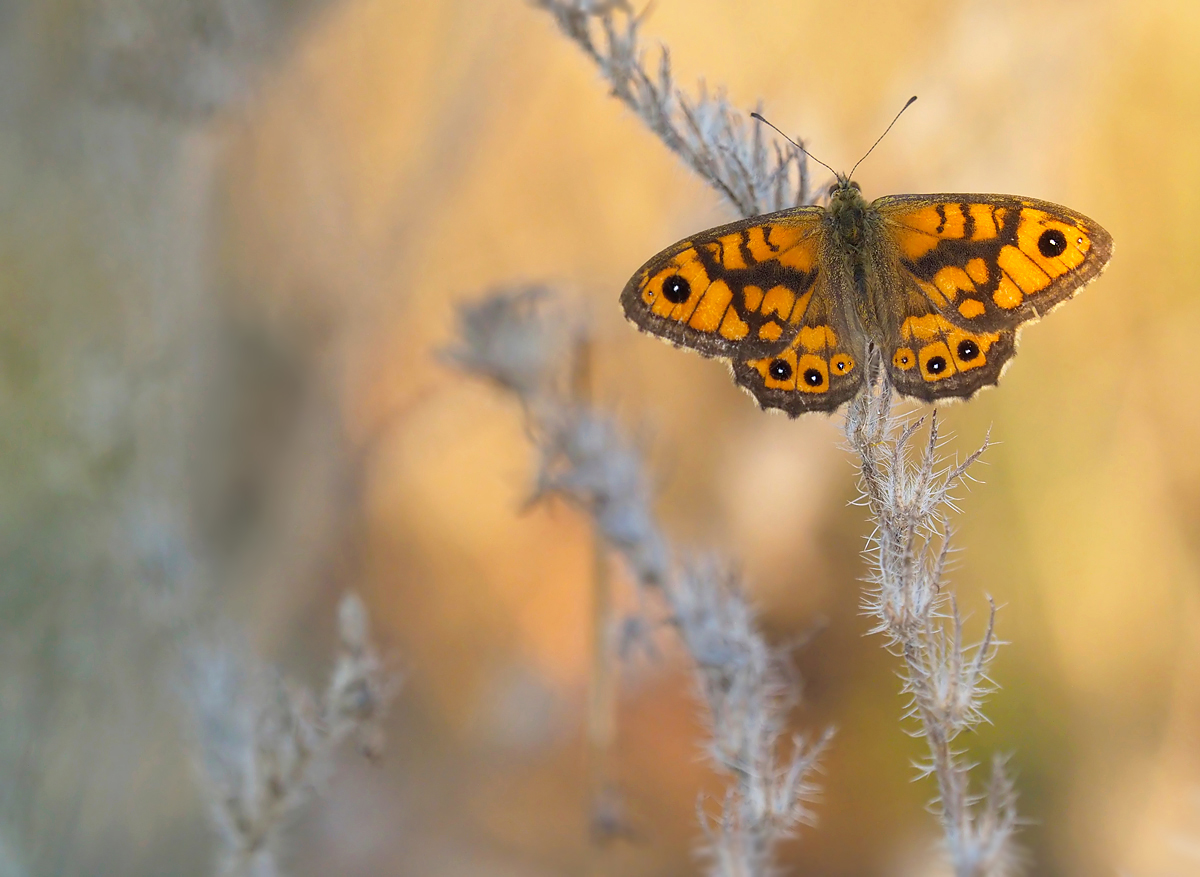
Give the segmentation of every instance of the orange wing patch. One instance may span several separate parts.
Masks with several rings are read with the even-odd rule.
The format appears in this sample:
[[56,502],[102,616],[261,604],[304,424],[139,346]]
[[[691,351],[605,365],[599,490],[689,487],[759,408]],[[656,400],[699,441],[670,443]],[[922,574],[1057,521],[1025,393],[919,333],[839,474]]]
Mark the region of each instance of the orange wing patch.
[[988,352],[999,338],[999,333],[974,333],[961,328],[937,314],[930,314],[908,317],[901,326],[901,337],[905,346],[898,348],[893,357],[893,364],[906,371],[919,364],[919,373],[924,380],[932,382],[944,380],[956,374],[985,366]]
[[830,376],[842,377],[850,375],[856,367],[855,359],[850,353],[839,349],[839,338],[831,325],[803,326],[787,348],[774,356],[748,361],[748,365],[757,371],[768,389],[795,391],[811,394],[824,394],[830,391]]
[[962,328],[936,313],[908,316],[901,325],[898,338],[892,351],[888,371],[893,384],[902,394],[929,400],[948,397],[967,398],[980,388],[997,382],[1005,364],[1011,357],[1015,348],[1014,332],[977,332]]
[[970,240],[982,240],[994,238],[999,234],[999,229],[1003,227],[1004,217],[1006,210],[986,203],[969,203],[967,207],[971,223]]
[[1091,238],[1083,228],[1055,217],[1046,211],[1027,206],[1022,208],[1014,242],[1003,246],[997,258],[997,265],[1003,273],[993,297],[997,306],[1010,310],[1019,307],[1025,299],[1047,290],[1055,280],[1080,267],[1084,262],[1092,246]]
[[764,324],[758,329],[758,337],[768,341],[777,341],[782,337],[783,331],[783,327],[780,323],[772,321]]
[[905,214],[893,231],[893,238],[904,258],[913,262],[934,250],[942,239],[961,239],[968,236],[968,217],[971,217],[971,228],[975,226],[974,212],[970,208],[977,206],[987,208],[986,204],[975,205],[935,202]]
[[690,327],[705,332],[717,331],[722,324],[733,298],[733,293],[728,284],[720,280],[712,282],[703,295],[696,297],[696,304],[687,322]]
[[750,332],[750,328],[746,321],[742,319],[734,309],[730,308],[725,311],[724,317],[718,329],[719,334],[725,339],[732,341],[739,341],[747,337]]
[[742,289],[744,308],[750,311],[755,311],[759,310],[764,297],[764,292],[759,286],[749,285]]
[[796,302],[797,292],[785,286],[780,285],[772,287],[765,295],[762,304],[761,311],[765,314],[778,314],[782,319],[787,320],[791,317]]

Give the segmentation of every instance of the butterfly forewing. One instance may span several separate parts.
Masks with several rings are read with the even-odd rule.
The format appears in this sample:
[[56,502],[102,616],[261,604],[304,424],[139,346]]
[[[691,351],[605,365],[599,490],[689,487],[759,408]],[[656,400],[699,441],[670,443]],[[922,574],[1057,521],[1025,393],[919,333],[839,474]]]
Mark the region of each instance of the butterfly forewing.
[[1111,257],[1112,241],[1107,232],[1090,218],[1067,208],[1035,199],[1012,196],[951,194],[888,196],[871,204],[883,217],[887,238],[896,246],[900,270],[915,282],[934,308],[952,322],[980,331],[1011,329],[1038,318],[1067,299],[1100,274]]
[[731,358],[762,356],[783,348],[792,340],[807,308],[818,272],[819,208],[800,208],[719,227],[681,241],[654,257],[635,274],[622,293],[621,301],[627,317],[645,331],[706,355]]

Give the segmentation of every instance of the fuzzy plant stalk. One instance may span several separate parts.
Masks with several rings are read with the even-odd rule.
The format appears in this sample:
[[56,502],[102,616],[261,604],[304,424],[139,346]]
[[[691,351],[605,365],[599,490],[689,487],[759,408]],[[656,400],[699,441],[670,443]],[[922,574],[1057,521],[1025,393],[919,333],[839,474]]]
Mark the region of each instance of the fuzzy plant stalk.
[[769,147],[762,128],[730,104],[723,91],[709,92],[702,83],[695,96],[688,95],[675,84],[668,49],[662,47],[656,70],[645,67],[640,39],[640,21],[625,0],[533,0],[533,5],[551,14],[562,32],[596,64],[614,96],[627,106],[689,167],[714,188],[743,216],[752,216],[812,202],[805,155],[798,151],[783,151],[773,140]]
[[[580,346],[578,337],[546,288],[501,290],[461,309],[458,341],[446,354],[453,363],[506,389],[520,401],[540,460],[533,498],[558,496],[588,515],[606,550],[620,557],[645,603],[665,607],[665,623],[674,629],[693,662],[695,682],[708,724],[707,752],[715,768],[729,779],[721,801],[700,800],[699,806],[708,872],[716,877],[758,877],[772,873],[776,846],[811,818],[810,804],[817,790],[812,778],[828,734],[809,742],[788,732],[788,717],[796,698],[783,653],[765,642],[737,576],[715,560],[685,559],[670,544],[652,510],[652,493],[637,449],[623,437],[612,418],[598,407],[580,399],[562,379]],[[646,622],[635,618],[632,625],[644,633]]]
[[941,822],[947,854],[957,877],[988,877],[1012,873],[1020,860],[1013,838],[1018,824],[1014,789],[1000,757],[993,760],[991,780],[981,796],[970,790],[971,763],[954,744],[960,735],[986,721],[981,704],[994,687],[986,673],[995,653],[995,607],[992,603],[980,642],[972,645],[965,643],[962,618],[954,599],[944,588],[945,570],[951,548],[946,515],[956,510],[954,495],[988,447],[988,441],[961,461],[950,462],[940,454],[937,414],[930,414],[926,440],[917,446],[926,417],[906,421],[894,413],[891,389],[874,354],[867,388],[847,405],[844,434],[859,462],[861,501],[869,510],[875,527],[866,551],[870,572],[862,606],[888,649],[902,661],[901,677],[909,715],[917,724],[916,734],[926,740],[929,758],[918,766],[922,774],[935,777],[938,792],[932,806]]
[[[991,782],[981,796],[969,791],[970,764],[953,744],[961,733],[985,720],[980,706],[991,685],[985,673],[996,648],[993,607],[981,643],[965,648],[962,622],[953,599],[942,589],[949,544],[945,514],[954,509],[952,494],[985,449],[981,448],[960,464],[949,464],[939,456],[936,418],[931,419],[928,441],[920,452],[912,448],[921,423],[905,425],[893,411],[893,393],[875,354],[863,393],[849,404],[845,419],[849,448],[857,456],[864,498],[876,529],[868,551],[871,573],[865,605],[887,647],[902,660],[904,687],[919,733],[928,741],[930,757],[920,770],[935,777],[938,792],[933,807],[941,821],[947,853],[958,877],[998,875],[1013,871],[1019,858],[1012,838],[1017,824],[1014,790],[1000,759],[994,761]],[[767,149],[760,128],[731,106],[722,92],[711,93],[702,86],[693,97],[676,86],[667,49],[661,49],[656,70],[648,69],[640,42],[640,20],[623,0],[533,0],[533,4],[551,14],[562,32],[594,62],[613,92],[666,146],[721,194],[744,217],[812,203],[804,152]]]
[[192,646],[189,656],[189,682],[183,694],[191,716],[201,784],[221,849],[215,873],[221,877],[272,877],[279,873],[277,858],[286,824],[332,771],[335,752],[343,742],[353,737],[360,752],[371,759],[378,756],[383,744],[381,721],[397,685],[395,677],[387,672],[370,639],[365,607],[357,595],[347,594],[338,606],[339,650],[328,682],[321,693],[284,681],[231,637],[222,643]]

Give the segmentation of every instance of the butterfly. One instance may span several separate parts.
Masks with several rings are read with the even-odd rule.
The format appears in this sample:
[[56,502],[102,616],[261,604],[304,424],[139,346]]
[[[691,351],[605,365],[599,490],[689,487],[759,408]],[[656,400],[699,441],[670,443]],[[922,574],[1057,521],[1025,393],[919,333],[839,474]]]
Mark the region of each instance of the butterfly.
[[763,408],[781,409],[793,418],[809,411],[832,412],[862,388],[870,348],[878,349],[890,382],[900,394],[927,401],[945,398],[967,399],[983,387],[996,384],[1016,349],[1019,330],[1067,300],[1104,270],[1112,254],[1112,237],[1092,219],[1063,206],[1020,196],[965,194],[893,195],[866,202],[850,171],[829,188],[827,206],[796,207],[707,230],[672,245],[649,260],[629,281],[620,298],[626,316],[642,330],[707,356],[730,359],[736,383],[749,391]]

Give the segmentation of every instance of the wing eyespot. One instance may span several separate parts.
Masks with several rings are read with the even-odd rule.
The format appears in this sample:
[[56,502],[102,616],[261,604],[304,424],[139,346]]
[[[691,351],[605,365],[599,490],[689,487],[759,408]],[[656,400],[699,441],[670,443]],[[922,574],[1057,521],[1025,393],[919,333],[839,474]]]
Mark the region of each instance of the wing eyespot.
[[914,353],[910,348],[902,347],[896,350],[893,357],[893,364],[898,368],[906,371],[910,369],[914,366],[916,358]]
[[1068,243],[1065,235],[1060,229],[1048,228],[1038,237],[1037,246],[1042,256],[1046,258],[1054,258],[1060,256],[1066,249]]
[[957,346],[957,352],[958,358],[964,362],[969,362],[978,357],[981,351],[978,344],[974,341],[970,339],[963,339]]
[[773,379],[784,382],[789,380],[792,375],[792,366],[785,360],[781,358],[776,358],[769,363],[768,368],[768,372]]
[[674,274],[664,279],[662,286],[662,295],[670,302],[677,305],[688,301],[691,295],[691,285],[687,280],[678,274]]
[[830,361],[831,367],[840,374],[848,374],[854,369],[854,358],[847,354],[839,353],[834,356]]

